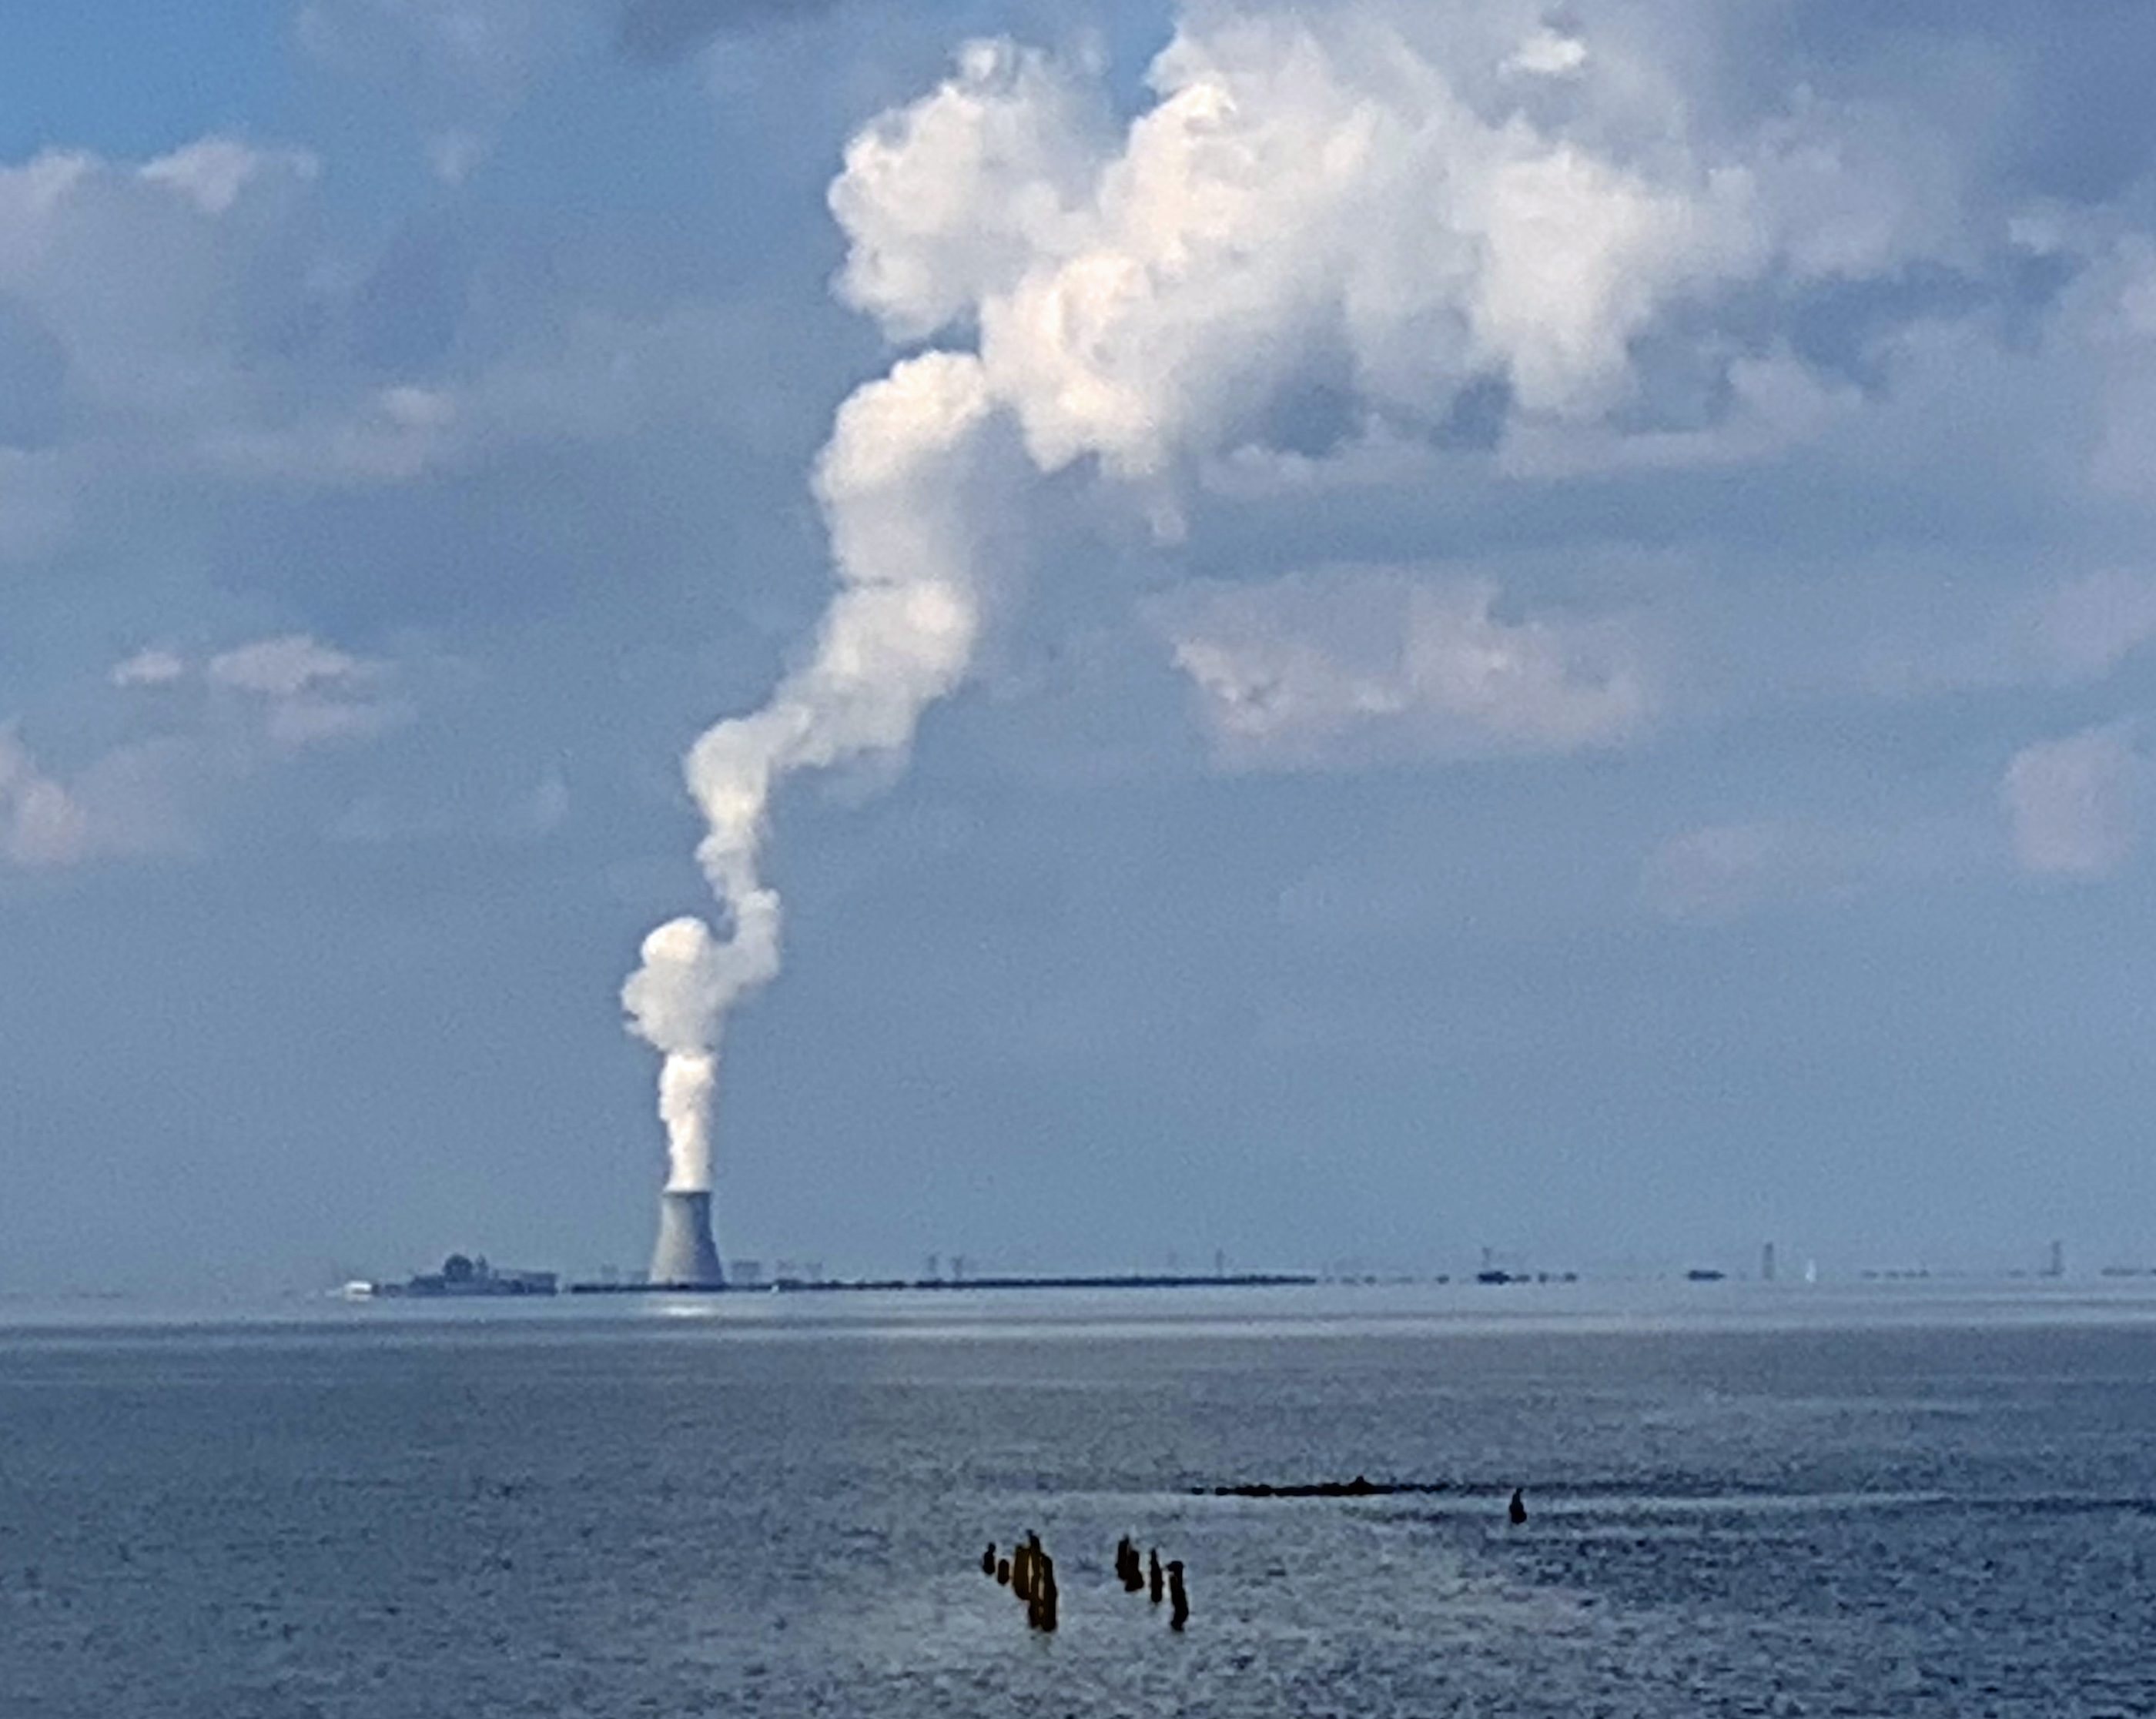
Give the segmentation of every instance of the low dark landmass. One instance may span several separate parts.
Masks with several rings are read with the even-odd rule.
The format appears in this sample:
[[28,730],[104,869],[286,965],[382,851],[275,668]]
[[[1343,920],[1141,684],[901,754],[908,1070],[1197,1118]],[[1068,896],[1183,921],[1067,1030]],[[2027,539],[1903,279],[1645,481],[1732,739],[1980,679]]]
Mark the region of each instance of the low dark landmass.
[[1322,1280],[1316,1275],[1250,1273],[1198,1275],[1136,1274],[1102,1275],[985,1276],[961,1279],[803,1280],[788,1279],[741,1285],[649,1283],[577,1282],[567,1285],[572,1295],[695,1295],[861,1291],[1050,1289],[1137,1289],[1312,1285]]
[[1259,1498],[1355,1497],[1441,1493],[1452,1490],[1448,1482],[1372,1481],[1359,1475],[1350,1480],[1277,1484],[1263,1482],[1192,1487],[1189,1491],[1197,1496],[1235,1496]]

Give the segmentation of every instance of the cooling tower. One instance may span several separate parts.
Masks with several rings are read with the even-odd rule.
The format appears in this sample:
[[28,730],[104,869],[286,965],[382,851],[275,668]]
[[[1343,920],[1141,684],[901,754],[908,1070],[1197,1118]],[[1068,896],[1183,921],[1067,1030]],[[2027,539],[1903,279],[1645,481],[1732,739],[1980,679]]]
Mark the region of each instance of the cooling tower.
[[660,1196],[659,1229],[649,1273],[649,1282],[656,1285],[719,1287],[723,1282],[721,1262],[712,1234],[710,1193],[666,1191]]

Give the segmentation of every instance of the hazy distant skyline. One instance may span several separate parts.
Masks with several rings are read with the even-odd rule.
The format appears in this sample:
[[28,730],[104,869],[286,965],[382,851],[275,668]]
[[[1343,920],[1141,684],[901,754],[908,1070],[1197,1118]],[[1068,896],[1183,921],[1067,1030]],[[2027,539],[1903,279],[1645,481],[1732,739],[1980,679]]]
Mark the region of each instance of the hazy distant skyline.
[[623,1031],[619,991],[651,926],[712,911],[681,754],[811,661],[850,493],[814,476],[842,400],[926,351],[962,391],[957,468],[893,500],[894,420],[856,423],[857,524],[880,582],[963,566],[966,628],[887,710],[839,700],[865,754],[777,785],[758,863],[785,900],[784,967],[727,1022],[713,1146],[722,1250],[874,1274],[963,1253],[984,1270],[1204,1265],[1459,1270],[1485,1245],[1549,1265],[1619,1261],[1884,1265],[2156,1262],[2148,977],[2156,931],[2156,33],[2138,6],[1591,3],[773,5],[749,0],[226,0],[41,12],[10,25],[0,83],[0,1291],[300,1287],[429,1265],[454,1247],[574,1271],[642,1260],[665,1164],[649,1047]]

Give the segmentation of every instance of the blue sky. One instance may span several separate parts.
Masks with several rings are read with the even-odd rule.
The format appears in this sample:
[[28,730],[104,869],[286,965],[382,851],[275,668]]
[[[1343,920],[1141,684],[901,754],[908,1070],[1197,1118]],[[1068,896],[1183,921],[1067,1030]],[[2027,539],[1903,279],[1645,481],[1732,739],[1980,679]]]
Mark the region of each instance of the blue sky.
[[[725,1250],[883,1272],[956,1252],[1015,1270],[1194,1262],[1455,1270],[1487,1245],[1548,1265],[1744,1264],[1763,1239],[1826,1265],[2033,1265],[2056,1235],[2082,1265],[2156,1260],[2148,1076],[2155,803],[2156,34],[2138,8],[1765,4],[1335,4],[780,6],[709,0],[311,0],[38,9],[0,71],[0,1292],[302,1289],[469,1249],[575,1270],[641,1260],[667,1160],[654,1044],[714,1060],[711,1147]],[[621,990],[652,927],[686,914],[713,926],[724,997],[624,1032]],[[742,941],[750,884],[784,903],[768,952]]]

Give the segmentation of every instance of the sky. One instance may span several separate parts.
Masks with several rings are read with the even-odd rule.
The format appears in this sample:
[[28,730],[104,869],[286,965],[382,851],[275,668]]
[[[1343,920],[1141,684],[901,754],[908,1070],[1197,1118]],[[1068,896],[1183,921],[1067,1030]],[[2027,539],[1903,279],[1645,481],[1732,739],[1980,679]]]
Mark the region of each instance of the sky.
[[[1923,1],[1197,1],[131,0],[11,23],[0,65],[0,1294],[296,1291],[426,1267],[454,1249],[576,1273],[642,1263],[670,1159],[656,1101],[661,1050],[698,1060],[723,1252],[880,1274],[963,1254],[981,1270],[1368,1269],[1749,1267],[1763,1240],[1829,1270],[2035,1268],[2057,1237],[2076,1270],[2156,1263],[2156,33],[2137,0],[2053,8]],[[655,1001],[651,931],[695,920]]]

